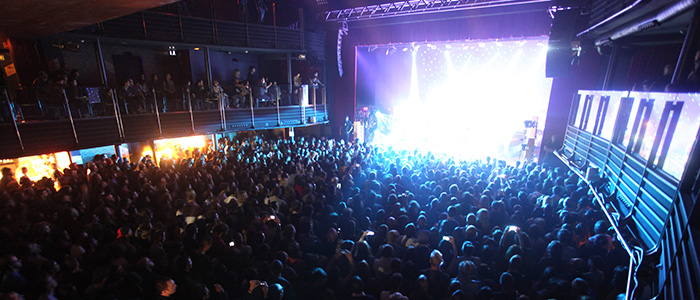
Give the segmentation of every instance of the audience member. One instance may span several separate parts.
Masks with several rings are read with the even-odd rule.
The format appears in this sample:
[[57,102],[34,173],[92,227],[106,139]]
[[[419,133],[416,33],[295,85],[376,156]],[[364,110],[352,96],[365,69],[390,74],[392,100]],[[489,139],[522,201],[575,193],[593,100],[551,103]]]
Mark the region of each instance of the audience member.
[[[137,162],[100,157],[82,166],[73,165],[62,172],[56,168],[53,178],[17,182],[11,169],[3,169],[0,184],[0,236],[2,244],[0,294],[35,299],[339,299],[390,299],[555,299],[613,298],[624,292],[627,260],[620,256],[619,243],[608,234],[606,222],[593,217],[602,215],[588,194],[575,192],[585,184],[576,184],[575,175],[544,165],[530,164],[511,166],[493,161],[466,161],[418,151],[406,151],[322,138],[268,139],[255,136],[220,140],[219,147],[174,151],[172,158],[162,158],[158,167],[148,155]],[[591,216],[586,218],[570,218],[571,214]],[[594,237],[576,235],[593,231]],[[53,179],[61,188],[54,189]],[[545,200],[560,197],[560,201]]]

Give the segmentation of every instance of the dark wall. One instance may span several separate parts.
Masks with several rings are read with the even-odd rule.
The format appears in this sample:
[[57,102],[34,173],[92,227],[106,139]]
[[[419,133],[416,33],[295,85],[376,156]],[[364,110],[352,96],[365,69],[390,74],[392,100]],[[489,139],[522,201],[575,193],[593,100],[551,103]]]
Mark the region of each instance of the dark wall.
[[[601,89],[601,84],[599,74],[600,69],[604,69],[606,65],[607,61],[595,51],[590,51],[581,57],[579,63],[572,66],[568,77],[564,78],[553,78],[552,85],[542,141],[543,145],[550,141],[554,135],[556,146],[561,146],[566,131],[566,127],[573,98],[578,90],[586,90]],[[540,150],[540,161],[543,161],[545,152]]]
[[626,68],[618,66],[618,72],[623,74],[624,77],[619,80],[615,85],[631,90],[640,87],[645,80],[653,81],[663,74],[664,65],[670,64],[675,68],[681,48],[682,44],[678,43],[679,44],[664,45],[645,47],[638,47],[629,53],[629,57],[630,62]]
[[[233,82],[233,70],[240,69],[242,78],[245,79],[247,73],[250,66],[254,66],[258,67],[259,64],[257,55],[243,52],[232,52],[214,51],[210,50],[209,54],[211,62],[212,76],[212,80],[218,80],[223,87],[228,90],[232,88]],[[193,81],[204,80],[206,85],[206,71],[204,49],[198,51],[192,50],[188,50],[189,59],[191,71],[191,77]]]
[[81,85],[88,86],[98,86],[102,85],[98,63],[98,59],[96,54],[94,44],[87,42],[80,45],[81,52],[59,51],[62,57],[62,61],[66,63],[69,68],[79,70]]
[[131,46],[103,45],[103,56],[109,85],[113,87],[119,86],[115,72],[115,68],[113,59],[113,55],[129,55],[141,57],[144,73],[149,80],[152,74],[157,74],[162,80],[166,73],[171,73],[173,79],[177,85],[181,85],[185,79],[182,75],[182,67],[177,56],[172,56],[168,55],[167,49],[146,48],[142,48]]

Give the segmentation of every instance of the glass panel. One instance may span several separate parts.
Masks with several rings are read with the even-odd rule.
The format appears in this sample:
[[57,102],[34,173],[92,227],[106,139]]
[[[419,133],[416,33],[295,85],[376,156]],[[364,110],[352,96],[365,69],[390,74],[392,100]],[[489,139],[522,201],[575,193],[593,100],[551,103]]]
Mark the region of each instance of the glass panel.
[[607,140],[612,140],[614,126],[617,117],[618,111],[622,97],[626,97],[628,94],[628,92],[618,91],[608,91],[603,94],[610,97],[607,110],[605,115],[602,130],[600,136]]
[[671,175],[679,179],[681,177],[689,156],[692,147],[697,135],[700,122],[700,94],[695,93],[693,94],[678,94],[677,100],[684,102],[680,118],[670,145],[667,157],[664,164],[663,169]]

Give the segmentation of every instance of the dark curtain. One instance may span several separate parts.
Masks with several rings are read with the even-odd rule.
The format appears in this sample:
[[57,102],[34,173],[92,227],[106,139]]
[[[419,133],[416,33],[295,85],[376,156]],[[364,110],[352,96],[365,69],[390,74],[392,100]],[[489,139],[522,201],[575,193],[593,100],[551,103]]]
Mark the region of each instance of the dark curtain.
[[38,72],[42,70],[46,70],[46,63],[40,43],[38,40],[19,39],[10,39],[12,55],[19,80],[21,85],[25,88],[30,87]]
[[674,68],[681,49],[680,43],[674,45],[666,45],[647,47],[640,47],[632,56],[626,82],[626,88],[630,90],[634,89],[641,90],[642,83],[646,80],[652,81],[663,75],[663,69],[666,64],[671,64]]

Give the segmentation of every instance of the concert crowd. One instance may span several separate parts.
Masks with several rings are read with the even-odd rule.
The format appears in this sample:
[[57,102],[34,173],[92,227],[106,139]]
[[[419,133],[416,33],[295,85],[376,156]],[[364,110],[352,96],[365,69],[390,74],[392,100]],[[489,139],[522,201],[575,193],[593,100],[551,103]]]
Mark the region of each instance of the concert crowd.
[[576,175],[564,169],[536,163],[511,165],[492,159],[463,161],[435,154],[378,147],[323,138],[280,139],[255,136],[223,141],[218,149],[186,150],[179,159],[161,159],[158,165],[148,156],[137,162],[99,156],[83,166],[73,165],[43,180],[16,179],[10,170],[3,170],[0,193],[0,299],[245,299],[252,300],[341,299],[422,300],[467,299],[614,299],[625,291],[628,257],[610,230],[603,213]]

